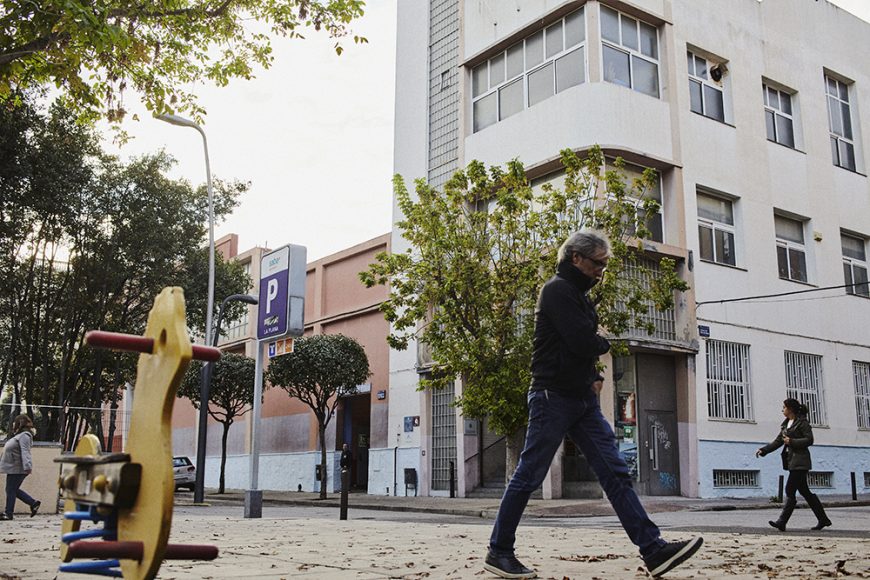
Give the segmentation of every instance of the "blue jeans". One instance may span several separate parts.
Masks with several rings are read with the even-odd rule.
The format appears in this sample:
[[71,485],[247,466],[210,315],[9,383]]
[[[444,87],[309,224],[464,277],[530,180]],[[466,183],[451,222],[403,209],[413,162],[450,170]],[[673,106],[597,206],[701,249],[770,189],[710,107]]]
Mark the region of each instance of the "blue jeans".
[[28,474],[6,474],[6,496],[5,513],[8,515],[13,515],[16,498],[20,499],[30,507],[36,502],[32,497],[20,488],[24,480]]
[[628,536],[646,558],[666,543],[661,539],[658,527],[650,520],[634,490],[627,465],[619,454],[614,433],[601,411],[598,396],[591,392],[583,398],[566,397],[551,391],[534,391],[529,394],[529,423],[524,447],[517,468],[510,481],[503,496],[490,540],[490,550],[497,555],[513,554],[516,530],[531,494],[544,480],[557,450],[567,434],[582,452],[595,473]]

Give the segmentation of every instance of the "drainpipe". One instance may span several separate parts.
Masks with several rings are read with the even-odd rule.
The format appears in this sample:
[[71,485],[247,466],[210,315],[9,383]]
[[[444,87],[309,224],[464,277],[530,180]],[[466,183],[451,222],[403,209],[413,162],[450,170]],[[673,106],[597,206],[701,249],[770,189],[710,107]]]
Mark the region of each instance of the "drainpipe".
[[397,494],[397,457],[398,445],[394,449],[394,476],[393,495],[396,496]]

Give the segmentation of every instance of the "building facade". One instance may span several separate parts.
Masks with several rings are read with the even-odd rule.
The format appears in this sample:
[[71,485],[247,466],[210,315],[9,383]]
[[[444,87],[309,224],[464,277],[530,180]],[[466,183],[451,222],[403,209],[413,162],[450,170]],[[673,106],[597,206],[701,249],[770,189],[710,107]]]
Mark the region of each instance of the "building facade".
[[[367,288],[359,281],[358,273],[375,261],[375,254],[390,250],[390,235],[386,234],[306,264],[305,335],[341,333],[357,340],[365,349],[372,374],[368,382],[358,386],[358,394],[342,398],[327,428],[328,473],[327,485],[330,492],[340,487],[338,463],[342,444],[347,443],[352,452],[351,483],[356,488],[369,489],[369,448],[386,446],[388,394],[388,349],[386,341],[388,325],[378,308],[388,293],[384,287]],[[278,387],[265,388],[259,428],[260,444],[259,488],[263,489],[316,491],[321,488],[315,466],[320,462],[317,422],[309,408]],[[250,481],[251,415],[247,412],[230,426],[227,447],[226,488],[247,489]],[[253,357],[257,355],[256,326],[257,308],[254,304],[242,318],[225,327],[219,343],[221,350]],[[173,410],[173,448],[176,455],[196,456],[197,411],[186,400],[178,400]],[[216,246],[225,259],[232,259],[242,263],[254,283],[251,294],[257,294],[261,258],[271,250],[258,247],[239,253],[237,237],[232,233],[217,241]],[[216,488],[220,470],[222,425],[209,418],[205,485]]]
[[[644,258],[674,257],[691,291],[679,294],[674,311],[657,316],[655,334],[630,336],[631,356],[606,360],[609,386],[601,397],[642,493],[709,497],[774,495],[781,472],[778,459],[756,459],[753,451],[779,433],[782,399],[795,396],[808,404],[816,438],[811,483],[819,493],[849,493],[853,473],[860,491],[870,486],[870,342],[864,329],[870,325],[867,254],[870,235],[870,197],[865,140],[870,137],[870,67],[861,55],[870,52],[870,25],[824,0],[601,0],[488,2],[483,0],[403,0],[398,10],[395,170],[407,179],[424,177],[436,187],[473,158],[496,166],[518,157],[535,183],[560,179],[554,163],[563,147],[582,152],[597,143],[609,157],[624,157],[631,173],[651,166],[661,176],[656,196],[662,207]],[[418,392],[419,377],[428,369],[424,351],[390,352],[390,427],[399,466],[419,472],[421,493],[445,494],[445,465],[454,464],[460,496],[486,484],[486,449],[499,451],[486,429],[462,418],[449,404],[454,394]],[[555,460],[543,489],[544,497],[569,497],[590,491],[581,456],[567,443]],[[393,250],[405,250],[399,231],[393,231]]]

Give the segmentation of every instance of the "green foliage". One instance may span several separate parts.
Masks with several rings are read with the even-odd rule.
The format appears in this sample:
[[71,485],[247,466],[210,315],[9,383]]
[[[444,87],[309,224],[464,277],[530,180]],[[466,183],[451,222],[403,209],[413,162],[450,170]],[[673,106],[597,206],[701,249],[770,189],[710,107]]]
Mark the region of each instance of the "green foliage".
[[[367,357],[363,348],[355,339],[340,334],[307,336],[294,340],[294,352],[271,359],[265,378],[271,383],[285,390],[290,397],[298,399],[311,409],[318,423],[318,436],[321,454],[321,473],[327,474],[325,438],[326,428],[335,411],[340,397],[355,394],[358,386],[366,381],[371,374]],[[320,496],[322,500],[326,498],[327,477],[321,477]]]
[[308,406],[323,425],[327,424],[338,401],[338,397],[355,394],[358,385],[364,383],[370,375],[368,359],[363,348],[355,339],[339,334],[301,337],[295,340],[293,352],[271,359],[265,378],[274,386],[280,387],[292,397],[298,399]]
[[[223,87],[235,78],[252,79],[256,67],[268,68],[273,61],[271,38],[302,38],[306,29],[321,31],[336,39],[335,50],[341,55],[340,39],[350,34],[349,23],[363,15],[363,0],[150,0],[146,3],[123,0],[1,0],[0,9],[0,102],[19,99],[17,90],[51,84],[63,90],[68,106],[89,121],[105,115],[110,122],[120,122],[126,113],[122,96],[130,88],[141,95],[148,110],[156,114],[188,110],[200,122],[204,111],[197,101],[194,87],[206,80]],[[354,43],[366,42],[365,38],[353,36]]]
[[[205,317],[206,276],[197,274],[204,269],[207,191],[165,176],[175,161],[162,151],[123,163],[102,151],[92,128],[77,122],[74,113],[56,104],[46,115],[26,99],[18,106],[0,105],[0,311],[0,386],[32,405],[67,405],[92,408],[115,398],[118,387],[135,380],[136,355],[81,347],[86,330],[99,329],[136,334],[142,333],[155,297],[164,286],[178,285],[185,289],[191,328],[202,329]],[[238,265],[216,261],[217,295],[247,291],[250,281]],[[230,211],[248,184],[219,182],[215,194],[218,219]],[[96,416],[85,419],[97,426]],[[55,416],[48,423],[58,425]]]
[[462,394],[456,401],[466,417],[488,418],[496,433],[511,435],[526,424],[526,395],[530,379],[534,310],[539,290],[554,271],[558,246],[574,231],[590,226],[601,230],[611,238],[613,256],[604,279],[594,290],[604,328],[617,338],[648,313],[649,302],[662,309],[673,305],[674,291],[688,287],[677,275],[673,261],[661,260],[662,273],[649,291],[635,278],[622,275],[628,265],[648,275],[650,270],[637,261],[641,239],[650,236],[644,216],[658,211],[657,202],[644,196],[657,177],[652,169],[631,183],[625,183],[620,159],[607,171],[602,151],[596,146],[582,159],[569,149],[561,152],[565,183],[560,189],[551,183],[532,188],[520,161],[488,169],[475,160],[458,173],[439,192],[422,180],[415,181],[415,196],[408,191],[401,176],[394,177],[394,193],[404,218],[396,224],[411,247],[406,252],[383,254],[360,276],[365,285],[388,284],[391,292],[381,309],[394,330],[387,340],[393,348],[406,349],[413,337],[429,346],[435,364],[431,379],[421,382],[421,388],[441,388],[458,376],[463,380]]
[[[227,443],[229,430],[235,419],[247,413],[254,401],[255,360],[242,355],[233,353],[224,353],[219,361],[214,364],[211,371],[212,377],[210,383],[208,414],[222,425],[221,461],[218,493],[223,493],[225,488],[225,468]],[[176,395],[190,399],[194,406],[199,409],[201,402],[200,392],[203,362],[192,361]]]
[[[220,360],[213,364],[209,396],[209,415],[217,421],[226,424],[231,424],[236,417],[243,416],[253,404],[253,390],[255,375],[255,360],[243,355],[234,353],[223,353]],[[176,396],[189,398],[196,409],[200,407],[200,398],[201,376],[203,363],[199,361],[192,361]]]

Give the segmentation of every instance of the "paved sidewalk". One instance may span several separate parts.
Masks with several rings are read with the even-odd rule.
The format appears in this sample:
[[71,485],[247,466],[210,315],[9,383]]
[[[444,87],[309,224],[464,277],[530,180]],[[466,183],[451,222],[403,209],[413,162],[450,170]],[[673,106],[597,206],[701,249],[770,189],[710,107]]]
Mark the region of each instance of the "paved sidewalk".
[[[427,580],[493,580],[481,567],[490,530],[490,522],[470,523],[469,518],[443,519],[427,514],[401,521],[360,516],[343,521],[317,514],[324,510],[270,507],[263,519],[240,519],[238,507],[212,505],[208,507],[177,506],[169,540],[174,543],[202,543],[218,545],[221,555],[213,562],[165,561],[157,578],[174,580],[225,579],[382,580],[386,579]],[[704,533],[705,545],[693,559],[666,576],[670,579],[709,578],[752,579],[812,579],[848,575],[852,578],[870,578],[870,552],[867,539],[820,534],[811,536],[741,533]],[[605,528],[570,528],[554,520],[540,520],[520,527],[517,548],[521,561],[538,570],[541,578],[562,580],[646,578],[640,559],[622,531]],[[57,515],[40,515],[35,518],[17,518],[0,526],[0,580],[75,578],[81,575],[57,574],[60,519]],[[690,537],[688,532],[668,532],[668,538]]]
[[[494,519],[500,503],[499,498],[462,498],[371,495],[353,491],[348,498],[349,508],[409,512],[437,513]],[[681,511],[712,511],[766,509],[781,506],[772,502],[767,498],[734,498],[704,499],[667,496],[645,496],[640,499],[649,513]],[[557,518],[613,515],[613,511],[607,499],[589,499],[531,500],[523,517]],[[297,492],[263,491],[263,504],[269,506],[292,505],[301,506],[338,507],[340,500],[340,493],[327,493],[327,499],[321,500],[318,493]],[[216,490],[206,489],[205,502],[212,505],[244,505],[244,490],[228,490],[223,494],[217,494]],[[853,501],[850,495],[826,495],[820,496],[826,507],[841,507],[870,506],[870,494],[858,494],[858,501]],[[192,493],[176,492],[177,505],[192,505]],[[805,505],[799,502],[799,508]]]

